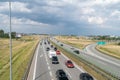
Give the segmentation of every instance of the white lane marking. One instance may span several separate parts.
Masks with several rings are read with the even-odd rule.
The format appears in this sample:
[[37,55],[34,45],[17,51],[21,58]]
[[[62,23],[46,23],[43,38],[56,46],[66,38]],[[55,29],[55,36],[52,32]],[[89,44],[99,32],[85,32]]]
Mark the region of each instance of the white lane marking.
[[48,67],[49,65],[49,63],[47,62]]
[[51,70],[50,67],[51,66],[48,66],[48,70]]
[[[77,69],[81,71],[81,72],[85,72],[86,71],[82,69],[73,61],[72,61]],[[69,58],[62,53],[62,56],[68,60]]]
[[52,77],[52,72],[51,71],[49,72],[51,77]]
[[43,57],[43,54],[41,54],[40,57]]
[[35,62],[34,66],[35,64],[34,68],[33,79],[34,80],[35,80],[36,70],[37,61],[39,48],[40,45],[38,45],[35,58]]
[[51,79],[51,80],[55,80],[53,78],[53,75],[48,61],[47,54],[46,54],[44,46],[43,45],[43,50],[45,57],[48,67],[49,72]]
[[51,71],[49,73],[52,79],[50,80],[54,80],[53,77],[53,75]]
[[70,77],[71,78],[72,78],[71,74],[65,69],[65,71]]

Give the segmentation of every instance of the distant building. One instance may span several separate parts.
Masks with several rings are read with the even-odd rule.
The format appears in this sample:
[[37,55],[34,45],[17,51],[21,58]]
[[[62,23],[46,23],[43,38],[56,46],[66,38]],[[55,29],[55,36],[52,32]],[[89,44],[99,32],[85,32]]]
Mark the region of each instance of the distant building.
[[21,38],[22,36],[20,33],[16,33],[16,38]]

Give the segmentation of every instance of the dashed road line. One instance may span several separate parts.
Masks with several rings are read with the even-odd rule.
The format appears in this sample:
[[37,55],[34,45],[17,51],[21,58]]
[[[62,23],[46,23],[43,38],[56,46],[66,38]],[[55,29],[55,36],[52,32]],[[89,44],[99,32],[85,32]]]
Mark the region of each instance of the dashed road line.
[[43,45],[43,50],[45,57],[48,67],[49,72],[51,79],[51,80],[55,80],[53,78],[53,75],[49,64],[47,56],[45,50],[44,46]]
[[43,57],[43,54],[41,54],[40,57]]

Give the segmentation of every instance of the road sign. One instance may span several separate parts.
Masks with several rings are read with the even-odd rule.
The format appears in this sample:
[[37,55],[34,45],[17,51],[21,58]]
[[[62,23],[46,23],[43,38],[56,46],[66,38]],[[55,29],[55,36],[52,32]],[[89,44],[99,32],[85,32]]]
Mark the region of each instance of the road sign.
[[101,41],[96,43],[99,45],[105,45],[107,43],[103,41]]

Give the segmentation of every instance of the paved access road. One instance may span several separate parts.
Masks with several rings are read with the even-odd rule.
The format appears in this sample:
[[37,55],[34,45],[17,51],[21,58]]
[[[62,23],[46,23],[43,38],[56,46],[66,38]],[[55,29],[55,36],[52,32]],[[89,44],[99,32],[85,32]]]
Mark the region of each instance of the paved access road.
[[[104,70],[105,71],[118,78],[120,78],[120,60],[114,58],[103,54],[99,52],[96,50],[95,50],[94,46],[95,48],[95,44],[87,46],[86,49],[87,50],[81,50],[77,48],[71,46],[63,43],[59,41],[55,40],[57,39],[51,38],[51,42],[52,41],[56,44],[60,46],[70,52],[83,59],[86,60],[91,63]],[[80,51],[80,54],[77,54],[73,51],[78,50]],[[60,45],[63,44],[63,46]]]
[[[30,70],[28,77],[28,80],[57,80],[56,77],[56,75],[55,74],[58,69],[63,69],[65,71],[69,78],[69,80],[79,80],[79,76],[82,72],[86,72],[84,70],[79,67],[74,63],[75,67],[76,68],[67,68],[65,64],[65,62],[68,58],[64,55],[63,54],[59,55],[57,55],[59,62],[59,64],[52,64],[51,59],[49,59],[48,55],[48,51],[46,51],[46,48],[51,46],[47,43],[47,40],[45,39],[41,42],[42,44],[43,45],[39,44],[38,46],[33,59]],[[43,44],[46,42],[47,44]]]

